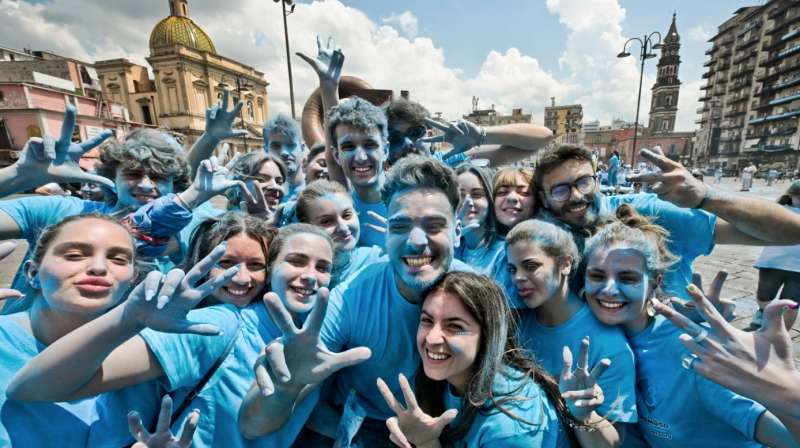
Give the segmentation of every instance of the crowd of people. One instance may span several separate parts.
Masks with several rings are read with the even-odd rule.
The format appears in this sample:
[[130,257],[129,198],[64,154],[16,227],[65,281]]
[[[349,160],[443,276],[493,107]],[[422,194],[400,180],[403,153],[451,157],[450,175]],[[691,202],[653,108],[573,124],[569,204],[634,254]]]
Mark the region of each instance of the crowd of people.
[[[796,278],[774,272],[777,265],[765,262],[761,274],[786,285],[758,291],[763,314],[759,331],[745,332],[731,326],[732,304],[720,297],[724,272],[704,290],[691,264],[719,244],[788,246],[800,244],[800,183],[780,203],[728,194],[706,184],[656,150],[641,150],[641,158],[659,169],[627,176],[647,193],[601,194],[596,155],[579,146],[552,144],[550,130],[530,123],[482,127],[466,121],[448,123],[432,120],[424,106],[402,98],[382,109],[359,97],[338,98],[344,54],[328,44],[314,58],[300,55],[319,76],[326,142],[306,149],[297,122],[281,114],[264,123],[264,148],[224,163],[212,155],[222,141],[240,133],[231,127],[242,105],[230,106],[228,91],[207,113],[205,134],[190,148],[184,148],[179,137],[165,130],[139,129],[118,140],[105,133],[87,142],[72,142],[76,111],[68,105],[59,138],[30,139],[16,164],[0,170],[0,194],[6,196],[53,183],[81,182],[92,199],[63,196],[23,196],[0,202],[0,258],[6,258],[23,238],[30,247],[10,289],[1,290],[0,342],[0,446],[135,447],[413,447],[689,447],[798,446],[800,436],[800,375],[794,364],[789,332],[798,308]],[[80,169],[79,156],[98,146],[101,158],[93,173]],[[513,164],[534,157],[533,169]],[[619,156],[608,165],[619,171]]]

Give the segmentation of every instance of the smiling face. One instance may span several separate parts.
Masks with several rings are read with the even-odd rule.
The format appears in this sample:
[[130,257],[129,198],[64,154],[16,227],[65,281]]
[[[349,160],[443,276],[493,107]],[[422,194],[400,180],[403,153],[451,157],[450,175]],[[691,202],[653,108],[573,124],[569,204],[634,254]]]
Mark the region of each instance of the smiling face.
[[65,224],[52,241],[33,276],[50,308],[61,311],[83,315],[92,315],[102,313],[124,298],[134,277],[133,255],[134,251],[130,234],[120,225],[98,219],[86,218]]
[[138,207],[153,201],[159,197],[173,192],[173,176],[161,177],[151,173],[147,173],[143,170],[129,169],[117,169],[115,176],[115,186],[117,193],[118,203],[123,206]]
[[536,242],[528,240],[519,241],[508,247],[507,258],[511,275],[519,298],[531,309],[536,309],[549,300],[559,296],[568,277],[571,265],[560,261],[545,252]]
[[479,351],[482,332],[480,325],[464,306],[458,296],[445,291],[437,290],[428,295],[423,304],[417,335],[417,347],[421,357],[425,376],[437,381],[446,380],[459,391],[463,391],[471,378]]
[[521,175],[517,174],[513,185],[503,186],[498,187],[495,193],[494,197],[495,214],[498,222],[510,228],[523,220],[530,219],[533,215],[535,204],[535,198],[532,192],[531,186],[527,180]]
[[649,320],[645,310],[646,302],[653,294],[657,281],[647,270],[645,257],[638,251],[620,244],[613,244],[596,248],[588,259],[585,277],[585,293],[587,302],[598,320],[608,325],[621,325],[627,329],[644,328]]
[[303,156],[303,151],[302,146],[299,141],[288,136],[280,132],[270,132],[268,135],[268,152],[281,159],[285,163],[290,179],[295,176],[300,168]]
[[275,162],[268,160],[264,162],[259,170],[255,183],[257,187],[261,189],[268,205],[271,209],[275,209],[285,194],[285,184],[286,180],[282,174],[280,169]]
[[312,182],[321,179],[329,179],[327,164],[324,151],[321,151],[308,161],[306,168],[306,182]]
[[472,206],[465,212],[463,225],[475,222],[482,224],[485,222],[489,208],[489,202],[487,194],[479,178],[473,173],[468,171],[458,175],[458,179],[460,199],[461,203],[458,207],[462,207],[466,198],[470,198],[472,202]]
[[452,209],[447,197],[442,191],[437,189],[420,188],[400,191],[394,194],[388,208],[386,247],[390,262],[398,280],[398,285],[408,300],[416,298],[422,291],[430,286],[446,272],[452,260],[454,243],[458,238]]
[[553,199],[550,194],[551,189],[558,185],[572,185],[580,178],[594,175],[594,171],[590,162],[581,160],[568,160],[542,176],[542,199],[546,207],[558,218],[574,227],[583,227],[592,223],[597,218],[592,211],[592,206],[599,187],[595,184],[595,188],[589,193],[581,193],[576,187],[572,186],[570,195],[568,199],[561,201]]
[[212,269],[209,274],[212,279],[221,275],[228,269],[235,266],[239,266],[239,271],[230,281],[215,291],[213,296],[218,302],[229,303],[241,308],[246,306],[263,291],[266,283],[266,255],[263,251],[260,243],[245,233],[241,233],[227,239],[227,246],[225,254]]
[[326,195],[315,200],[313,206],[309,208],[308,219],[309,223],[322,228],[333,240],[336,251],[349,251],[354,249],[359,239],[360,233],[360,224],[350,196],[340,193]]
[[335,152],[335,156],[345,175],[355,187],[372,187],[379,188],[381,179],[383,175],[383,165],[386,159],[386,155],[381,132],[376,126],[366,130],[343,123],[336,126],[335,133],[337,139]]
[[270,282],[271,290],[278,295],[288,310],[295,315],[301,315],[311,311],[316,300],[319,288],[327,286],[330,281],[333,255],[330,244],[321,236],[309,233],[297,233],[289,237],[284,243],[271,269]]

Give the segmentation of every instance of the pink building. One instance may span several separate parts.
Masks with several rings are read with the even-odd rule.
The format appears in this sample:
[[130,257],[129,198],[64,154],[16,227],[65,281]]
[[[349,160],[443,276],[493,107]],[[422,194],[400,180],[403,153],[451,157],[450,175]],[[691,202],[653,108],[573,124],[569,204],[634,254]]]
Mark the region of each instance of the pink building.
[[26,82],[0,82],[0,166],[6,166],[14,162],[19,156],[19,152],[29,138],[45,135],[58,136],[64,117],[64,110],[67,103],[74,105],[78,111],[75,130],[73,140],[84,140],[98,134],[104,129],[111,129],[118,138],[130,131],[131,127],[144,127],[148,125],[129,121],[127,110],[121,105],[102,100],[69,92],[65,89]]

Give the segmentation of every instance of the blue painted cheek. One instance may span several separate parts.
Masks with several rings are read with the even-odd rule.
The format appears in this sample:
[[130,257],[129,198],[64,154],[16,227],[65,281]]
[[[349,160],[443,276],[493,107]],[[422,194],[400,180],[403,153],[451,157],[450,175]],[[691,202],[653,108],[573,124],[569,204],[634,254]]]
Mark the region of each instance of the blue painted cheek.
[[637,301],[642,301],[646,299],[645,295],[646,291],[644,286],[646,282],[641,282],[633,284],[624,284],[619,287],[620,291],[622,295],[626,300],[630,302]]

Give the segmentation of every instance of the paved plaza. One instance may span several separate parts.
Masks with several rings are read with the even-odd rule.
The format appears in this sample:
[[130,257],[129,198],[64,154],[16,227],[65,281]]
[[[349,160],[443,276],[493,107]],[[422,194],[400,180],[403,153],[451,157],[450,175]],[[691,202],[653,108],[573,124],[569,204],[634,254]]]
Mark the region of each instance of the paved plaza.
[[[695,271],[700,273],[706,283],[711,281],[716,273],[721,270],[726,270],[729,275],[722,292],[722,297],[736,300],[737,307],[735,324],[739,327],[747,327],[756,308],[755,295],[758,277],[757,270],[751,267],[761,252],[761,247],[741,246],[717,246],[711,255],[698,258],[694,265]],[[735,182],[734,178],[724,178],[720,187],[724,190],[741,194],[756,196],[770,200],[774,200],[788,187],[788,180],[768,187],[763,179],[756,179],[752,189],[748,192],[739,192],[739,184]],[[23,242],[12,255],[0,263],[0,286],[8,286],[11,282],[14,274],[27,248],[27,244]],[[795,357],[800,363],[800,318],[791,331],[795,346]],[[714,178],[706,177],[706,182],[712,182]]]

